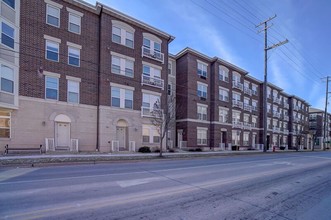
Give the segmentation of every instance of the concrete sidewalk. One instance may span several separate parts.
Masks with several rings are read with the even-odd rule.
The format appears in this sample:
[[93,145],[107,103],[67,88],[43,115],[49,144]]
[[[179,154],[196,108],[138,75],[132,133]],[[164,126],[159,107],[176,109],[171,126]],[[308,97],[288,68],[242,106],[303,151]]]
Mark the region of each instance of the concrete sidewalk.
[[[30,155],[17,155],[13,154],[2,156],[0,156],[0,166],[20,165],[29,166],[36,166],[46,164],[73,163],[88,163],[109,162],[113,161],[144,160],[159,159],[186,158],[203,157],[226,156],[236,155],[259,154],[263,154],[263,151],[256,150],[250,151],[219,151],[197,152],[185,152],[187,151],[180,152],[168,153],[164,153],[162,158],[159,157],[159,153],[109,153],[107,154],[97,153],[61,154],[52,154]],[[277,153],[296,152],[290,150],[288,151],[277,151],[275,152],[269,151],[266,153]]]

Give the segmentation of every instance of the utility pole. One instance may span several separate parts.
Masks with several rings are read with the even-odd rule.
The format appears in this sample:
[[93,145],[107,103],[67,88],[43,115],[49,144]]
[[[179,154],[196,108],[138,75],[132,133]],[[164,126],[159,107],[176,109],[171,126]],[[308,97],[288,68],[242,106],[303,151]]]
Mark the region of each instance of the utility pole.
[[264,24],[264,29],[263,29],[257,32],[259,33],[263,31],[264,31],[265,42],[264,49],[265,54],[264,61],[264,76],[263,95],[263,142],[263,151],[266,152],[267,150],[267,81],[267,58],[268,60],[267,54],[268,50],[273,49],[284,44],[288,43],[288,40],[283,41],[268,47],[267,40],[267,30],[273,25],[269,26],[266,24],[277,16],[275,15],[272,17],[271,17],[257,25],[256,24],[256,28],[259,27]]
[[328,119],[327,114],[328,98],[328,93],[329,95],[328,89],[328,85],[330,80],[328,75],[326,78],[326,94],[325,105],[324,120],[323,136],[323,150],[326,150],[326,133],[327,117]]

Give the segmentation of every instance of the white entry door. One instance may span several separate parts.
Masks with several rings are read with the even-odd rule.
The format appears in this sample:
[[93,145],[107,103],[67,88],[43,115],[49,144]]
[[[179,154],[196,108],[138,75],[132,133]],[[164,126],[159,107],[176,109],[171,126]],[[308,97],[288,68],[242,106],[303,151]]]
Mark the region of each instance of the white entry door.
[[69,147],[70,141],[70,124],[68,123],[62,123],[58,122],[57,125],[57,130],[56,128],[57,136],[56,134],[57,140],[57,146]]
[[119,142],[119,149],[122,150],[127,150],[126,147],[127,147],[126,144],[126,129],[128,128],[124,127],[117,127],[117,131],[116,133],[117,139]]

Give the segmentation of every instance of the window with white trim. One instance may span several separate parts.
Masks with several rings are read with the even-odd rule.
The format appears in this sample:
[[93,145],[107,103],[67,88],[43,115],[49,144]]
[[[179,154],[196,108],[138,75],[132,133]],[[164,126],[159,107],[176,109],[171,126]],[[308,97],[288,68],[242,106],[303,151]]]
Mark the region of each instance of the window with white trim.
[[241,77],[241,75],[239,73],[235,72],[233,72],[232,78],[232,82],[233,81],[237,83],[240,83]]
[[127,89],[122,88],[114,86],[111,86],[111,106],[120,108],[133,109],[133,90]]
[[10,112],[6,112],[0,111],[0,138],[10,138],[11,124],[11,114]]
[[5,3],[13,9],[15,9],[15,0],[3,0],[4,4]]
[[161,97],[158,95],[151,94],[145,93],[143,93],[143,97],[142,106],[145,108],[150,110],[156,108],[160,108],[161,106]]
[[46,87],[45,96],[46,99],[57,100],[59,99],[59,78],[50,76],[46,76],[45,79],[46,82],[45,83]]
[[79,101],[80,87],[80,83],[78,81],[68,80],[67,85],[68,88],[67,89],[68,92],[67,97],[67,101],[70,103],[77,103],[78,105]]
[[223,66],[219,66],[219,80],[226,82],[229,82],[229,69]]
[[267,97],[270,98],[271,98],[271,88],[269,87],[267,87]]
[[252,116],[252,127],[257,127],[257,117],[256,116]]
[[224,123],[228,123],[229,114],[229,110],[225,108],[219,108],[219,121]]
[[0,65],[1,69],[0,75],[1,77],[1,81],[0,86],[1,92],[14,93],[14,71],[13,69],[9,67],[4,65]]
[[68,49],[68,64],[70,65],[79,67],[80,65],[80,49],[73,47],[69,46]]
[[248,114],[244,114],[244,121],[245,123],[249,123],[250,122],[249,118],[250,120],[250,116]]
[[57,62],[59,61],[59,43],[53,41],[47,40],[46,41],[46,59],[49,60]]
[[219,100],[222,101],[228,102],[229,100],[229,91],[227,89],[220,87],[219,88]]
[[248,132],[244,132],[243,135],[243,144],[244,146],[248,146],[249,144],[249,133]]
[[143,40],[143,46],[146,48],[150,49],[152,51],[157,52],[161,52],[161,43],[159,42],[153,41],[150,39],[146,37],[144,37]]
[[197,116],[198,120],[207,120],[207,106],[203,105],[201,105],[197,104]]
[[134,48],[134,31],[135,31],[132,27],[125,23],[118,21],[113,20],[112,23],[113,23],[112,28],[112,40],[115,44],[116,43],[126,46],[130,48]]
[[144,64],[143,67],[143,75],[149,76],[153,78],[157,78],[160,79],[161,77],[161,69],[155,68],[146,64]]
[[232,145],[236,146],[240,145],[240,139],[241,139],[240,137],[241,131],[237,130],[232,130],[231,134],[232,133],[231,139],[232,137]]
[[115,55],[112,55],[112,61],[111,72],[115,74],[127,76],[132,78],[134,75],[134,61],[130,59],[127,59],[119,57]]
[[58,27],[60,27],[60,8],[57,7],[53,5],[47,4],[46,7],[46,23],[53,26]]
[[69,22],[68,27],[69,31],[75,33],[80,34],[81,32],[81,16],[69,12]]
[[207,65],[198,61],[197,64],[197,74],[200,76],[207,78]]
[[252,98],[252,109],[256,111],[257,111],[257,105],[258,101],[257,100],[253,100]]
[[232,111],[232,122],[236,123],[240,122],[241,118],[240,120],[241,116],[241,113],[237,111]]
[[271,113],[271,104],[269,103],[267,103],[267,112],[270,113]]
[[206,99],[207,97],[207,85],[199,83],[198,82],[197,89],[197,93],[198,97],[201,97]]
[[160,135],[157,127],[150,125],[143,125],[142,134],[142,142],[145,143],[149,143],[151,144],[156,143],[160,143]]
[[8,24],[4,22],[2,22],[1,25],[1,42],[2,44],[11,48],[14,49],[15,45],[15,29]]
[[256,84],[252,84],[252,93],[256,95],[258,94],[258,86]]
[[207,129],[203,128],[199,128],[198,126],[197,131],[197,145],[207,145]]
[[271,119],[269,118],[267,118],[267,128],[269,128],[270,130],[271,126]]
[[233,92],[232,96],[232,100],[235,101],[240,101],[241,99],[241,94]]
[[168,64],[168,74],[171,75],[172,73],[172,64],[170,61]]

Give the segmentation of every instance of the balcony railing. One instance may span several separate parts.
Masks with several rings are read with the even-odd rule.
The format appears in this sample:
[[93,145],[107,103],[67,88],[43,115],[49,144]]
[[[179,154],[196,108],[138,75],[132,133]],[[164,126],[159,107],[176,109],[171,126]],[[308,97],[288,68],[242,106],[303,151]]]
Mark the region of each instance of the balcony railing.
[[235,81],[233,81],[233,88],[236,88],[242,91],[243,89],[243,84],[239,82]]
[[284,103],[284,108],[289,109],[289,104],[288,103]]
[[161,118],[162,118],[163,114],[163,110],[161,109],[156,108],[144,107],[142,105],[141,110],[141,116],[144,117]]
[[164,54],[160,52],[154,50],[153,52],[150,48],[143,46],[142,47],[142,57],[144,57],[144,56],[149,58],[152,59],[159,61],[162,63],[164,63]]
[[243,102],[235,100],[232,100],[232,103],[233,107],[237,107],[243,109]]
[[252,129],[252,125],[250,123],[246,122],[244,122],[243,125],[244,129],[248,129],[251,130]]
[[294,106],[293,109],[297,111],[299,111],[300,107],[299,109],[299,106]]
[[228,102],[229,101],[229,97],[228,96],[220,95],[219,96],[219,100],[222,101]]
[[289,134],[289,130],[285,129],[284,128],[284,132],[283,130],[284,134]]
[[243,122],[233,120],[232,123],[232,127],[235,128],[242,128],[243,126]]
[[273,132],[280,132],[280,128],[275,126],[273,126]]
[[273,102],[279,104],[281,104],[281,99],[277,98],[278,97],[273,97]]
[[247,111],[252,112],[252,106],[251,106],[248,104],[244,103],[244,110]]
[[244,93],[250,95],[251,97],[252,94],[252,90],[247,87],[244,87]]
[[277,118],[280,118],[281,116],[281,114],[279,112],[275,111],[273,111],[273,116]]
[[154,87],[161,88],[163,91],[164,87],[164,80],[159,78],[153,77],[146,75],[142,75],[142,85],[148,85]]

